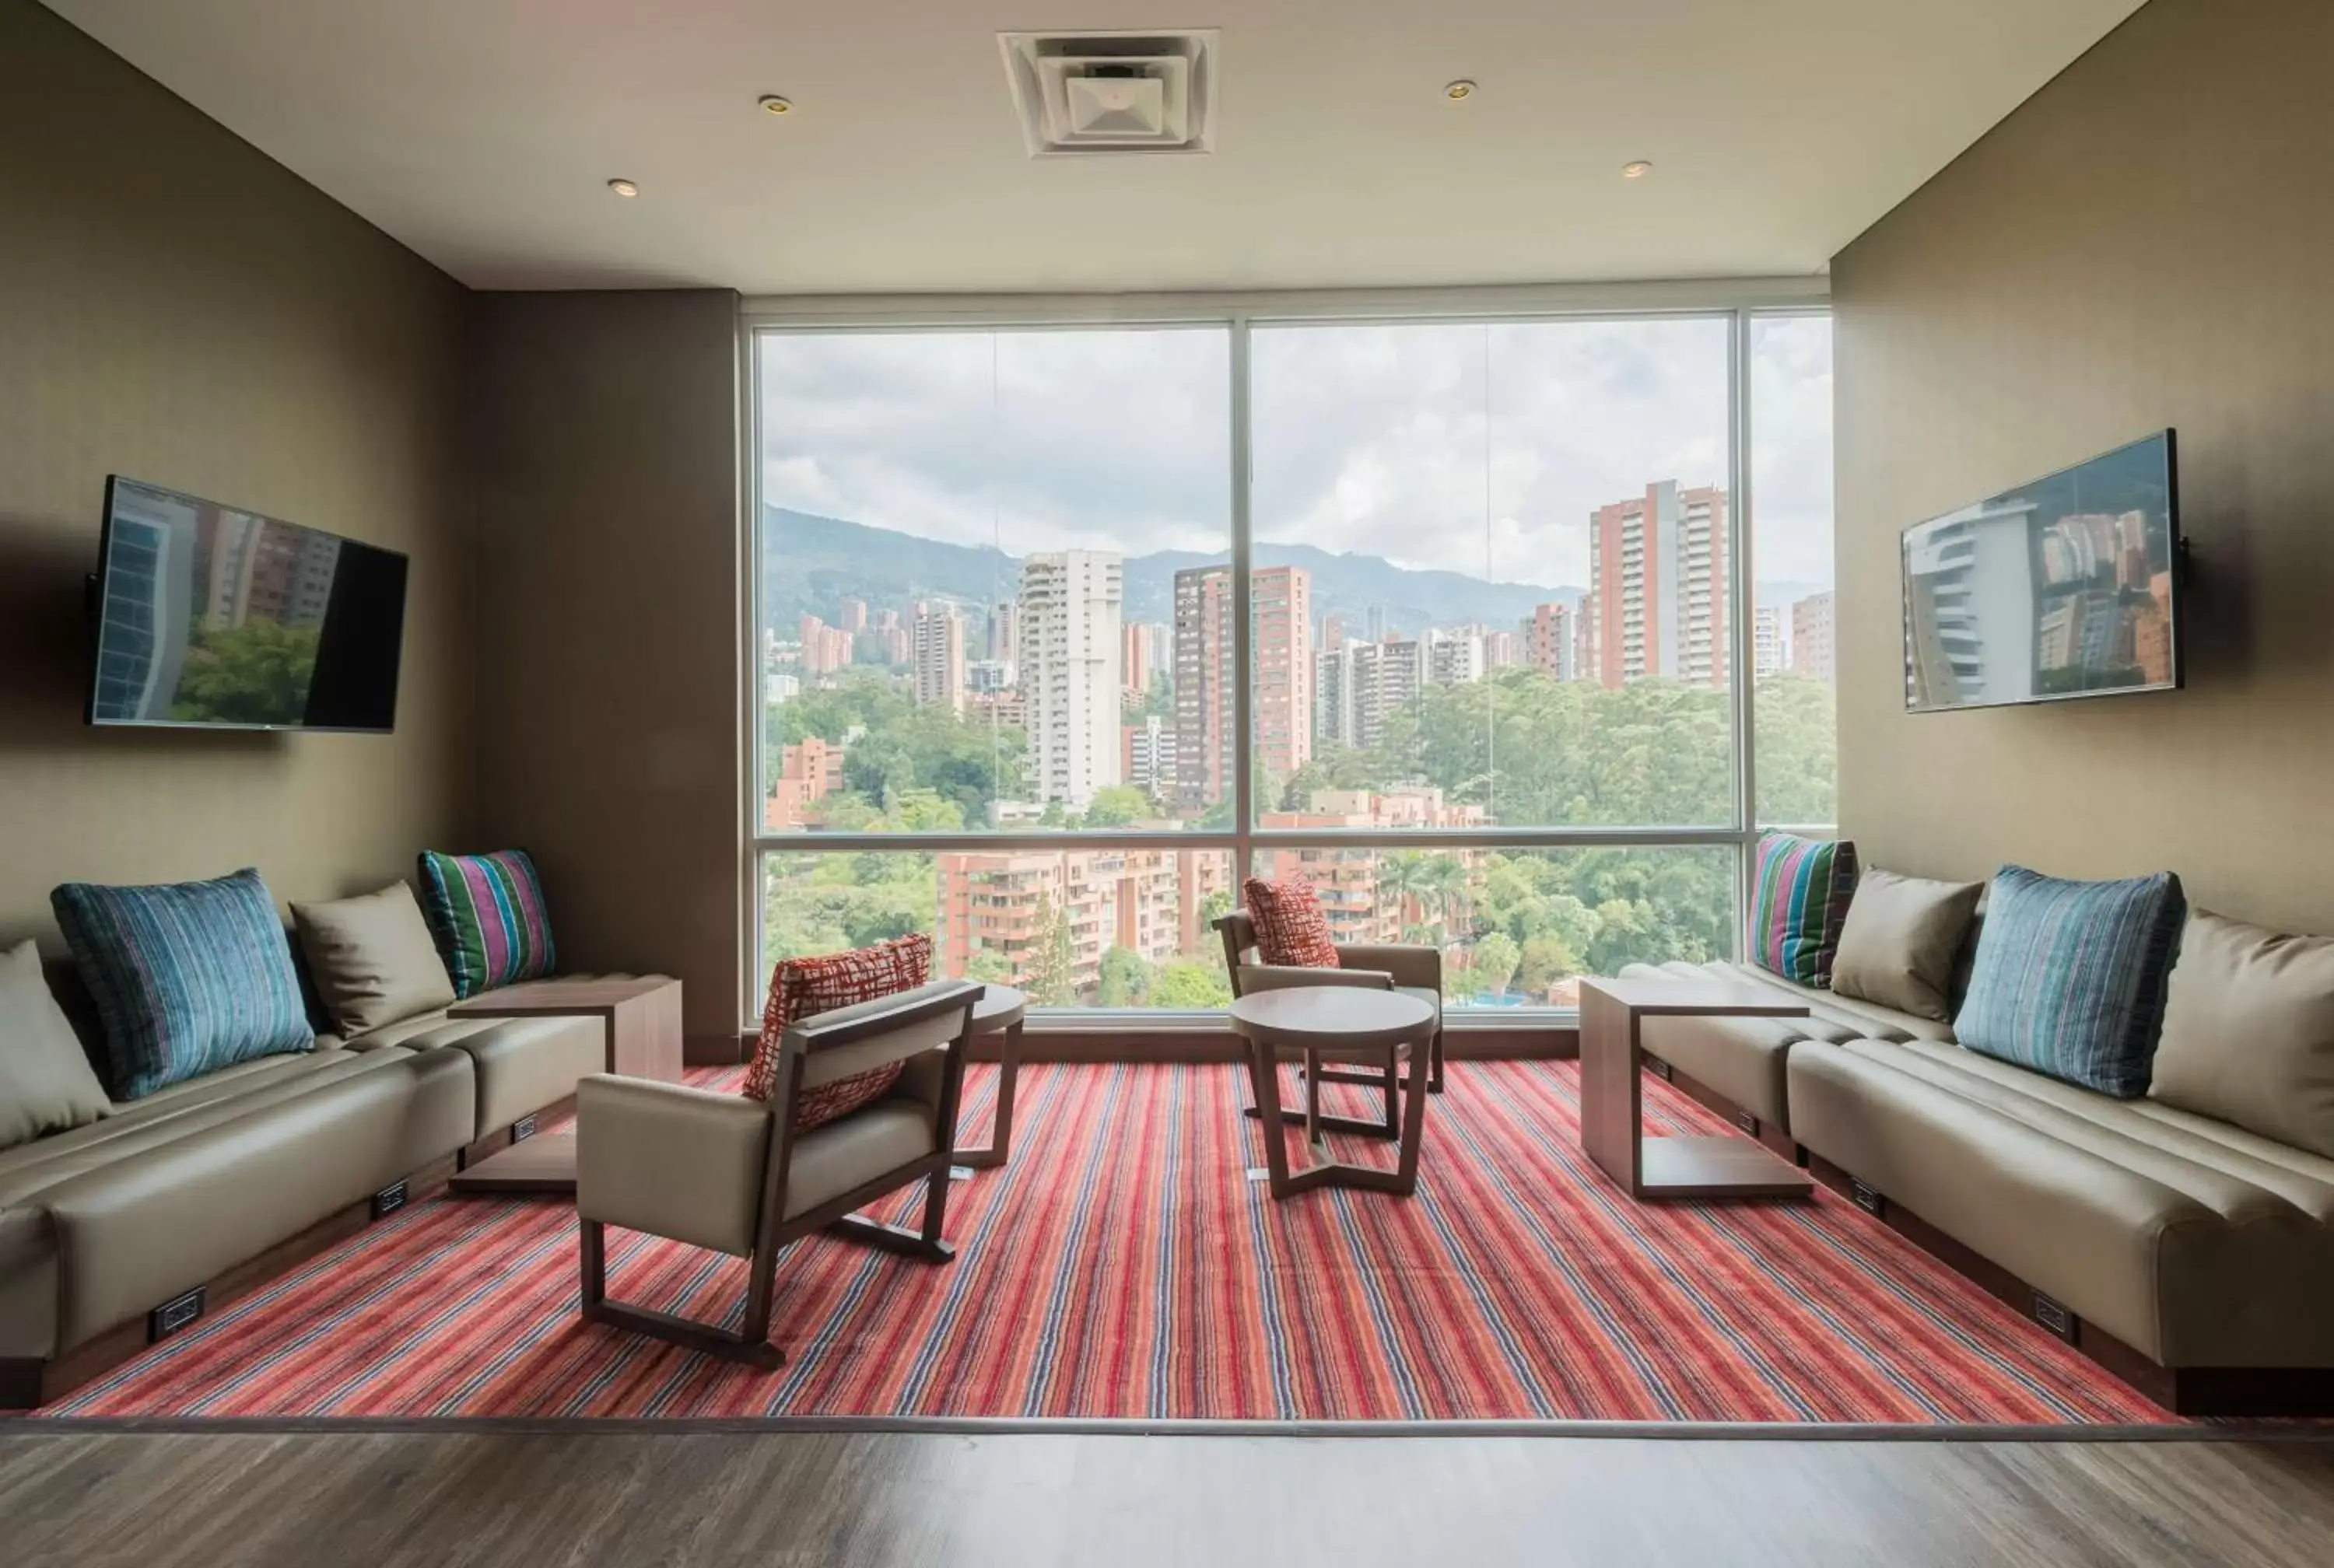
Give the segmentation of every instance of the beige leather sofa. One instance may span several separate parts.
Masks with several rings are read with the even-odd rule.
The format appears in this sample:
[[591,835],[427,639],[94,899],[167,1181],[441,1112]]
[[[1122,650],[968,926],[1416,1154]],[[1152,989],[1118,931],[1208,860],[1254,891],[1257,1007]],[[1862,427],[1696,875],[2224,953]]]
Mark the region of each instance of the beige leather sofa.
[[1933,1229],[1992,1265],[1971,1272],[2167,1405],[2194,1413],[2266,1413],[2334,1406],[2334,1160],[2151,1099],[2117,1100],[1959,1047],[1948,1024],[1793,985],[1754,967],[1720,963],[1634,967],[1630,974],[1726,977],[1785,992],[1811,1008],[1805,1020],[1649,1018],[1643,1027],[1646,1052],[1782,1135],[1835,1182],[1863,1184],[1858,1198],[1920,1236]]
[[[225,1277],[338,1217],[361,1224],[373,1198],[404,1180],[412,1197],[444,1180],[465,1151],[506,1136],[512,1121],[570,1098],[582,1077],[605,1070],[604,1025],[590,1017],[450,1019],[436,1011],[349,1040],[321,1033],[314,1052],[252,1061],[154,1092],[92,1124],[0,1150],[0,1408],[32,1405],[92,1376],[148,1342],[149,1313],[198,1286],[211,1285],[216,1306]],[[69,963],[48,967],[52,988],[86,1040],[96,1024]]]

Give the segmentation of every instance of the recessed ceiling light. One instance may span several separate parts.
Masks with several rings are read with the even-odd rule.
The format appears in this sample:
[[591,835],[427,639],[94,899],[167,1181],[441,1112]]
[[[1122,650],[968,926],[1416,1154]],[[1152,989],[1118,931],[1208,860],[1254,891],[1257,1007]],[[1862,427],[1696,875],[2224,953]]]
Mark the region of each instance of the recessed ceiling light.
[[1653,166],[1648,160],[1635,160],[1624,165],[1622,171],[1624,178],[1634,180],[1643,178],[1652,171]]
[[1471,80],[1460,79],[1447,83],[1443,91],[1447,99],[1453,101],[1462,101],[1473,96],[1478,85]]
[[788,99],[776,94],[765,94],[757,100],[759,106],[766,111],[774,115],[783,115],[791,111],[793,106]]
[[606,182],[609,189],[619,197],[630,198],[639,196],[639,188],[632,180],[619,178],[611,179]]

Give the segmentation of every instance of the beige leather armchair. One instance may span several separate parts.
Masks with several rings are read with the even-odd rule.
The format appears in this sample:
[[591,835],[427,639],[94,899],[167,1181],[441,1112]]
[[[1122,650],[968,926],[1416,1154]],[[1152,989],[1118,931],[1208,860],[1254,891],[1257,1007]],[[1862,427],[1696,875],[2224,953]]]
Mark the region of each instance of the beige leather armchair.
[[[577,1091],[577,1190],[584,1317],[753,1364],[777,1367],[785,1357],[768,1340],[775,1263],[783,1246],[818,1228],[927,1261],[947,1262],[954,1251],[941,1237],[966,1044],[980,985],[948,980],[806,1019],[784,1034],[777,1091],[770,1101],[640,1079],[595,1074],[582,1081]],[[750,1258],[744,1323],[738,1332],[605,1297],[604,1229],[611,1224]],[[808,1132],[796,1130],[795,1105],[804,1091],[903,1061],[902,1078],[888,1095]],[[926,1183],[921,1230],[878,1223],[853,1211],[917,1179]]]
[[[1436,1023],[1425,1056],[1429,1093],[1443,1092],[1443,1040],[1441,953],[1433,947],[1416,944],[1336,944],[1341,966],[1337,968],[1268,965],[1255,961],[1256,936],[1253,920],[1245,909],[1234,909],[1213,922],[1223,940],[1230,986],[1235,997],[1255,991],[1289,986],[1351,986],[1402,991],[1429,1004],[1434,1010]],[[1382,1090],[1385,1105],[1384,1123],[1336,1116],[1320,1116],[1320,1124],[1336,1130],[1387,1137],[1398,1137],[1398,1087],[1390,1073],[1365,1068],[1322,1069],[1318,1082],[1348,1083]],[[1286,1121],[1303,1121],[1307,1111],[1291,1106],[1283,1111]],[[1317,1106],[1317,1083],[1307,1082],[1307,1100]]]

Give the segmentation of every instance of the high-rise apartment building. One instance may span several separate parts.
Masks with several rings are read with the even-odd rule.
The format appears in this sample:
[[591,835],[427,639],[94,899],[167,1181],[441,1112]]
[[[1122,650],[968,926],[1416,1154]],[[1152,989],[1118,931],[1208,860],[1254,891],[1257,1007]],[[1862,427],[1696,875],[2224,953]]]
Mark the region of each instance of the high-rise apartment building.
[[1777,606],[1761,604],[1755,609],[1753,630],[1753,672],[1755,679],[1763,679],[1788,668],[1789,640],[1785,612]]
[[1175,737],[1173,728],[1158,715],[1147,715],[1140,723],[1123,726],[1122,774],[1126,783],[1156,799],[1172,796],[1175,763]]
[[1016,605],[1008,601],[993,605],[988,617],[985,653],[987,660],[1009,663],[1018,659],[1018,612]]
[[1124,592],[1122,558],[1107,552],[1072,551],[1029,556],[1023,565],[1018,599],[1019,649],[1017,667],[1025,704],[1030,784],[1037,801],[1084,809],[1097,789],[1120,783],[1121,621]]
[[1835,681],[1834,593],[1827,592],[1798,601],[1791,608],[1789,668],[1795,673],[1828,682]]
[[1644,496],[1599,507],[1592,515],[1591,587],[1596,611],[1595,678],[1607,687],[1654,675],[1698,686],[1722,687],[1727,681],[1727,494],[1712,487],[1682,488],[1673,480],[1650,485]]
[[[1325,648],[1316,655],[1315,697],[1313,733],[1315,748],[1329,746],[1351,746],[1357,744],[1354,706],[1354,651],[1361,646],[1358,642],[1348,642],[1339,646]],[[1328,624],[1336,625],[1334,616]]]
[[1121,676],[1123,691],[1129,699],[1139,699],[1148,692],[1151,682],[1152,669],[1149,656],[1151,646],[1147,627],[1143,623],[1129,621],[1124,625],[1122,634]]
[[1559,601],[1536,605],[1530,617],[1521,624],[1520,634],[1524,646],[1524,661],[1558,680],[1572,680],[1577,675],[1577,619],[1572,607]]
[[1480,632],[1484,665],[1488,670],[1516,667],[1525,662],[1523,636],[1519,631],[1502,630],[1486,630]]
[[921,704],[944,704],[960,715],[964,710],[968,686],[962,619],[952,606],[936,603],[916,616],[913,630],[913,678],[915,700]]
[[805,677],[816,677],[832,673],[854,662],[854,640],[851,633],[838,627],[830,627],[815,615],[803,614],[798,622],[801,669]]
[[1256,762],[1269,780],[1285,778],[1308,762],[1312,755],[1314,665],[1309,571],[1299,566],[1258,568],[1251,573],[1252,656],[1255,681],[1253,700]]
[[1062,1001],[1093,1002],[1104,953],[1113,947],[1125,948],[1153,965],[1201,949],[1209,938],[1202,914],[1207,896],[1227,885],[1229,857],[1223,851],[1108,848],[1060,851],[944,853],[936,856],[939,974],[963,976],[979,954],[990,954],[1014,985],[1059,984]]
[[865,601],[856,598],[846,598],[840,604],[838,618],[839,624],[844,630],[855,634],[867,629],[869,622],[869,611]]
[[1481,680],[1488,667],[1483,637],[1475,631],[1462,630],[1455,632],[1430,632],[1427,648],[1429,678],[1435,684],[1445,687]]
[[[1229,566],[1179,571],[1174,581],[1174,667],[1177,798],[1185,810],[1201,811],[1231,794],[1234,746],[1233,580]],[[1309,572],[1301,567],[1257,568],[1250,581],[1252,692],[1256,762],[1270,777],[1284,777],[1310,760],[1315,724]]]
[[1416,705],[1429,678],[1428,645],[1412,639],[1355,645],[1350,654],[1353,722],[1351,745],[1366,748],[1379,745],[1388,717]]

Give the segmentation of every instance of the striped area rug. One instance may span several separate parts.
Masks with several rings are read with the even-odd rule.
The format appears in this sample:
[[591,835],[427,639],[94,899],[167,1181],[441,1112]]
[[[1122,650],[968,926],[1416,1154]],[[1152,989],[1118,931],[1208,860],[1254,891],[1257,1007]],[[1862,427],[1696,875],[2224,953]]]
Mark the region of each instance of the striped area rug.
[[[822,1237],[796,1245],[779,1264],[776,1338],[790,1359],[774,1373],[742,1369],[576,1320],[576,1232],[571,1210],[555,1202],[440,1198],[396,1215],[49,1409],[72,1416],[537,1417],[970,1416],[1286,1419],[1447,1419],[2067,1424],[2167,1421],[2167,1415],[1843,1201],[1823,1192],[1810,1205],[1640,1206],[1621,1197],[1578,1150],[1574,1063],[1455,1063],[1448,1094],[1432,1101],[1418,1198],[1329,1190],[1276,1204],[1247,1172],[1263,1158],[1239,1073],[1228,1065],[1035,1066],[1024,1070],[1012,1166],[953,1184],[947,1229],[959,1259],[938,1268]],[[746,1265],[652,1237],[611,1233],[613,1294],[698,1315],[736,1314]],[[1720,1119],[1648,1078],[1649,1118],[1660,1131],[1723,1131]],[[967,1129],[985,1128],[994,1071],[973,1070]],[[1388,1145],[1339,1140],[1341,1156],[1390,1163]]]

